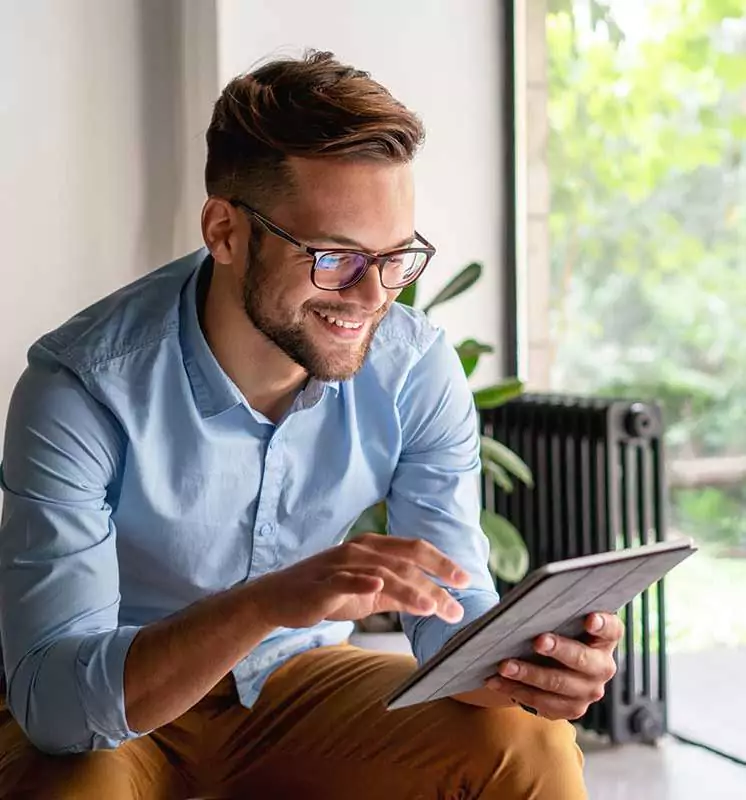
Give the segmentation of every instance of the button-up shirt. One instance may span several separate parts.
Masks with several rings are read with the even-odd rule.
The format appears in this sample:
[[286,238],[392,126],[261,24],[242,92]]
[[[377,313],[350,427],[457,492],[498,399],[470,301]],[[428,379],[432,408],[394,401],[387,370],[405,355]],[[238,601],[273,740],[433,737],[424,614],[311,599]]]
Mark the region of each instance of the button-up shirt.
[[[35,343],[11,400],[0,484],[5,495],[0,540],[0,636],[10,709],[31,740],[46,751],[58,753],[110,748],[141,734],[127,726],[123,688],[124,663],[129,646],[140,629],[214,593],[248,581],[340,544],[365,508],[386,499],[390,534],[427,539],[472,574],[469,589],[450,591],[466,607],[463,622],[452,626],[436,617],[403,616],[403,625],[420,664],[436,652],[454,632],[496,603],[497,597],[487,566],[488,544],[479,526],[479,440],[473,399],[454,349],[422,313],[394,304],[377,330],[363,367],[344,382],[308,382],[278,425],[253,409],[213,356],[199,323],[200,298],[213,266],[209,255],[203,249],[149,274],[93,305]],[[327,621],[307,629],[277,629],[232,669],[241,703],[250,708],[268,675],[287,659],[310,648],[343,642],[352,633],[352,623]]]

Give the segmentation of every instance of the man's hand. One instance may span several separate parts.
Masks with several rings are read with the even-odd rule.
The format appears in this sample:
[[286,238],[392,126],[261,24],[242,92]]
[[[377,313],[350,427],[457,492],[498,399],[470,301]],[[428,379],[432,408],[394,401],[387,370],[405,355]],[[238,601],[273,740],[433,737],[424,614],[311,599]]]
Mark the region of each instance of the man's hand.
[[[603,698],[605,684],[615,675],[616,667],[613,653],[624,632],[623,624],[615,614],[598,613],[589,615],[585,622],[585,628],[589,635],[589,642],[583,643],[552,634],[544,634],[536,638],[535,647],[537,654],[550,657],[557,666],[543,666],[515,660],[509,660],[498,665],[498,675],[487,681],[488,692],[483,694],[483,702],[477,702],[476,693],[470,693],[462,699],[468,702],[489,706],[505,705],[509,701],[531,707],[541,716],[551,719],[577,719],[584,715],[590,704]],[[491,693],[499,695],[491,699]]]
[[459,622],[463,616],[463,607],[432,579],[437,578],[449,586],[463,588],[469,584],[469,576],[434,546],[424,541],[374,534],[364,535],[279,571],[267,574],[245,585],[259,618],[270,626],[294,628],[309,627],[323,620],[356,620],[377,612],[401,611],[424,616],[435,614],[450,623]]
[[463,618],[463,607],[433,580],[438,578],[447,586],[466,587],[470,577],[436,548],[426,542],[372,534],[368,534],[288,567],[207,597],[171,616],[140,629],[128,650],[125,666],[124,687],[127,721],[134,730],[147,731],[169,723],[197,703],[212,687],[277,627],[305,628],[325,619],[352,620],[380,611],[405,611],[421,615],[436,615],[451,623]]

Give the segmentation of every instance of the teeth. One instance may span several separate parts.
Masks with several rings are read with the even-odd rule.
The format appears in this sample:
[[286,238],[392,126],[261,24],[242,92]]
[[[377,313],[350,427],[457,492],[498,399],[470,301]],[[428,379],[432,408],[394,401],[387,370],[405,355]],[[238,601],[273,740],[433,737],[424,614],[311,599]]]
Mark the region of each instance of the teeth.
[[320,315],[330,323],[342,328],[351,329],[358,329],[362,327],[363,323],[357,323],[343,320],[335,318],[325,314],[319,312],[319,316]]

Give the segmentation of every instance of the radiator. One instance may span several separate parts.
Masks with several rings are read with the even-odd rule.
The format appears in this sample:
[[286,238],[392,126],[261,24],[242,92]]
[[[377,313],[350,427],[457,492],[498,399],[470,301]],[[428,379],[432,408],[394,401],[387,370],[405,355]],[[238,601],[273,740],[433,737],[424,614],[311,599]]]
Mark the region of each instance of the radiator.
[[[534,473],[535,488],[529,489],[517,483],[513,494],[498,490],[490,479],[482,478],[484,506],[508,518],[522,534],[528,547],[531,568],[556,560],[658,541],[665,537],[664,506],[665,502],[661,413],[657,406],[645,403],[581,398],[568,396],[528,394],[496,409],[481,412],[481,429],[509,447],[522,457]],[[592,705],[579,724],[618,743],[637,741],[653,743],[667,731],[667,709],[664,588],[661,581],[620,612],[627,630],[617,654],[618,671],[602,700]],[[510,587],[498,581],[498,589],[504,592]]]

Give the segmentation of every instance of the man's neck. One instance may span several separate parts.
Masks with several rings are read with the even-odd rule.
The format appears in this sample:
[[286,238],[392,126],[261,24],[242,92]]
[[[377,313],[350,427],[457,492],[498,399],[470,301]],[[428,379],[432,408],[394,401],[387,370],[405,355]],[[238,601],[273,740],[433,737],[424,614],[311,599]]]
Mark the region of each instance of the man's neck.
[[221,268],[213,269],[201,316],[201,322],[206,339],[218,363],[238,388],[251,407],[276,423],[283,417],[308,379],[308,375],[302,368],[295,364],[255,327],[247,317],[241,297],[236,296],[235,289]]

